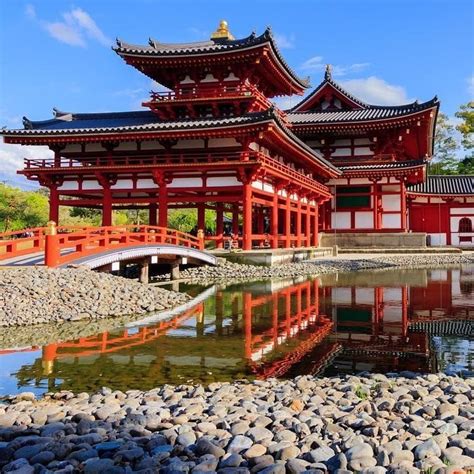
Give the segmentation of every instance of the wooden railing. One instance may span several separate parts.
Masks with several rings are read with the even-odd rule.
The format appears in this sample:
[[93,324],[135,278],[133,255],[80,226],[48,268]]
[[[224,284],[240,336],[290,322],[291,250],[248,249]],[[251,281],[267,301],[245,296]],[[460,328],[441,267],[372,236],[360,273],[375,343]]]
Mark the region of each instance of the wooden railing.
[[302,185],[312,188],[320,193],[329,197],[330,195],[327,187],[314,179],[294,169],[259,151],[245,151],[206,153],[170,153],[161,155],[143,156],[116,156],[112,158],[102,157],[88,157],[79,159],[67,158],[24,159],[25,170],[46,169],[69,169],[74,168],[91,170],[124,167],[175,167],[179,165],[193,165],[213,163],[260,164],[280,175],[285,176],[292,182],[298,185]]
[[49,227],[45,227],[12,232],[0,233],[0,261],[14,258],[19,256],[37,253],[44,250],[44,263],[50,267],[56,267],[70,263],[81,258],[110,250],[143,245],[175,245],[200,250],[204,250],[204,239],[172,229],[162,227],[145,225],[139,226],[129,225],[121,226],[99,227],[56,226],[54,223],[50,223]]

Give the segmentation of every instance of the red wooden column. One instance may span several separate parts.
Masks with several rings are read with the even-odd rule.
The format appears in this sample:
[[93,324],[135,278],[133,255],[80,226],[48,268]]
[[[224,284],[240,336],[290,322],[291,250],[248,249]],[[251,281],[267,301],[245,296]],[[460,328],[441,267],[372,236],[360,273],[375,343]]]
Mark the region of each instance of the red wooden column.
[[274,192],[272,205],[271,224],[272,244],[272,248],[278,248],[278,216],[279,212],[278,205],[278,190],[274,188]]
[[310,206],[309,201],[309,196],[307,199],[306,209],[306,213],[305,218],[306,216],[305,233],[305,246],[310,248],[311,244],[311,222],[312,206]]
[[108,187],[104,187],[103,191],[102,214],[102,226],[112,226],[112,196],[110,186],[106,186]]
[[157,204],[154,202],[149,204],[149,225],[154,226],[158,225],[157,224]]
[[298,195],[297,200],[296,222],[296,247],[301,247],[302,241],[302,211],[301,200],[301,196]]
[[246,359],[251,360],[252,352],[252,294],[248,292],[243,292],[243,313],[245,341],[245,355]]
[[318,220],[319,216],[319,203],[317,200],[316,203],[314,207],[314,224],[313,233],[312,238],[313,236],[312,242],[312,246],[317,247],[318,247],[319,243],[319,224]]
[[250,182],[245,182],[243,185],[243,247],[242,245],[243,250],[251,250],[252,246],[252,188]]
[[238,236],[239,232],[239,208],[238,204],[234,204],[233,208],[232,219],[232,231],[235,236]]
[[286,246],[287,248],[291,247],[291,211],[290,190],[288,189],[287,188],[286,193],[287,193],[285,207],[285,228]]
[[197,225],[198,229],[205,230],[205,203],[198,203],[197,212]]
[[223,204],[222,202],[218,202],[216,208],[216,235],[217,239],[216,244],[217,248],[222,248],[223,246],[223,238],[224,224],[223,217],[224,219],[223,210]]
[[380,230],[380,224],[379,203],[379,198],[380,200],[378,189],[378,179],[374,179],[372,180],[373,184],[373,206],[374,206],[373,210],[374,216],[373,215],[374,223],[374,229],[378,230],[379,228]]
[[407,229],[407,223],[406,192],[405,184],[402,178],[400,181],[400,186],[401,194],[400,192],[401,206],[401,227],[406,233]]
[[159,190],[158,213],[158,225],[161,227],[167,227],[168,217],[168,210],[167,189],[167,185],[163,180],[160,184]]
[[49,221],[53,221],[57,224],[58,224],[59,216],[59,193],[57,188],[58,187],[54,185],[49,188],[50,193],[49,198]]

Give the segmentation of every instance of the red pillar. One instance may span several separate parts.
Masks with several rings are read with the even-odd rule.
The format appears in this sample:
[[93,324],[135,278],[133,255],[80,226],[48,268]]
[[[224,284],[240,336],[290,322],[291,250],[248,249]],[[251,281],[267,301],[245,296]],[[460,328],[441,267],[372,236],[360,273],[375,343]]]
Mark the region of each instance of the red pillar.
[[149,225],[154,226],[158,225],[157,224],[157,204],[155,203],[150,203],[149,208]]
[[233,207],[232,222],[232,231],[235,236],[238,236],[239,232],[239,206],[235,203]]
[[374,214],[373,220],[374,218],[374,229],[378,230],[380,227],[379,203],[378,182],[379,181],[374,180],[373,183],[373,200],[374,206],[373,210]]
[[244,292],[243,297],[243,314],[245,333],[245,356],[250,362],[252,354],[252,294],[248,292]]
[[405,183],[402,181],[400,181],[400,186],[401,194],[400,192],[401,206],[401,226],[402,230],[406,232],[407,230],[407,223],[406,194]]
[[205,230],[205,204],[203,203],[199,203],[197,209],[197,223],[198,229]]
[[158,225],[161,227],[167,227],[168,219],[168,209],[167,192],[167,188],[166,183],[162,182],[159,188],[158,216]]
[[301,227],[302,219],[302,213],[301,200],[300,196],[298,196],[297,201],[296,222],[296,238],[297,236],[296,245],[297,247],[301,247],[302,239],[302,225]]
[[291,191],[287,190],[286,202],[285,213],[285,226],[286,246],[287,248],[291,247],[291,211],[290,192]]
[[49,221],[53,221],[57,224],[58,224],[59,216],[59,193],[56,186],[51,186],[50,188],[49,205]]
[[319,205],[317,202],[314,207],[314,218],[313,237],[312,246],[317,247],[319,243],[319,224],[318,220],[319,214]]
[[272,248],[278,248],[278,215],[279,211],[278,206],[278,192],[279,191],[275,190],[275,194],[273,196],[272,210],[271,223],[272,244]]
[[243,184],[243,250],[251,250],[252,246],[252,189],[250,183]]
[[102,214],[102,226],[112,226],[112,197],[110,187],[108,188],[104,188],[103,191]]
[[223,237],[224,225],[223,216],[224,218],[223,211],[223,204],[224,203],[221,202],[217,203],[216,214],[216,224],[217,248],[222,248],[223,246]]
[[305,228],[306,226],[305,239],[305,246],[310,248],[311,244],[311,214],[312,206],[310,206],[309,201],[309,197],[308,200],[306,207],[306,213],[305,218],[306,216],[306,221]]

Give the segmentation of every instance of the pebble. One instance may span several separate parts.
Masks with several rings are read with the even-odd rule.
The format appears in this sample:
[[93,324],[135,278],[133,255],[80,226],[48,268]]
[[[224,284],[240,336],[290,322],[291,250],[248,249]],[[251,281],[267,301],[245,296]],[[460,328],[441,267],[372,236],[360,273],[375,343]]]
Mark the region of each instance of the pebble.
[[[333,472],[337,473],[356,472],[367,474],[437,472],[448,467],[467,470],[473,463],[474,380],[442,374],[403,374],[392,374],[386,379],[376,374],[316,378],[304,376],[291,380],[258,380],[253,382],[213,383],[208,386],[181,385],[173,387],[167,385],[145,392],[134,390],[124,393],[104,388],[95,394],[49,393],[39,399],[8,397],[0,405],[0,416],[10,421],[0,428],[0,470],[7,473],[32,474],[83,472],[87,474],[168,473],[273,473],[292,474]],[[415,401],[420,397],[435,410],[431,415]],[[355,392],[360,385],[368,396],[362,402]],[[148,429],[153,415],[159,419]],[[44,423],[35,423],[35,413]],[[294,400],[302,402],[295,411]],[[454,400],[456,394],[464,395]]]

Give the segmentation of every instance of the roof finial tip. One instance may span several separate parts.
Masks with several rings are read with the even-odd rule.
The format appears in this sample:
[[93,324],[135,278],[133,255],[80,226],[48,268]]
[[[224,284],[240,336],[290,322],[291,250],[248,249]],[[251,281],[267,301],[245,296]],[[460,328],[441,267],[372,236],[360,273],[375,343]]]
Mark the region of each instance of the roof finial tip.
[[211,39],[224,39],[231,40],[235,39],[233,35],[230,32],[228,26],[228,22],[225,20],[221,20],[217,29],[211,36]]
[[325,73],[325,79],[327,80],[331,80],[332,78],[332,65],[330,64],[326,64]]

